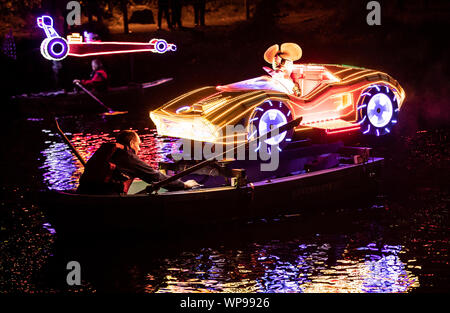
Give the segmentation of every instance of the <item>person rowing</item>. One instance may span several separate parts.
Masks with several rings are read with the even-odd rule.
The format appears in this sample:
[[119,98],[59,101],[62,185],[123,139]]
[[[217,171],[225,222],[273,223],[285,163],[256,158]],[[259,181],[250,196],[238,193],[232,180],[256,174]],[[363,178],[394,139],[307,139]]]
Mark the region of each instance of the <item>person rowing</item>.
[[[129,187],[135,178],[139,178],[150,184],[165,180],[169,177],[158,171],[142,160],[137,155],[140,150],[141,140],[136,132],[129,130],[125,130],[120,132],[115,143],[104,143],[87,162],[85,168],[84,172],[80,178],[80,183],[77,192],[83,194],[127,194]],[[200,186],[195,180],[189,180],[185,182],[180,180],[176,180],[164,186],[169,191],[178,190],[189,189]]]
[[89,89],[92,89],[96,91],[107,91],[108,87],[108,77],[104,67],[102,63],[99,59],[93,59],[91,62],[92,71],[91,74],[90,79],[86,80],[82,80],[76,79],[72,82],[76,84],[80,83]]

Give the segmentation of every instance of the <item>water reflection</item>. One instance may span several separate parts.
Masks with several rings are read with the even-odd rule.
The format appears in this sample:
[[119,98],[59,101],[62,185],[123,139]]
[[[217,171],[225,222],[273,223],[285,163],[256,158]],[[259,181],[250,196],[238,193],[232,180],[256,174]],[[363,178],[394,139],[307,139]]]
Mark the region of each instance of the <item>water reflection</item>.
[[[63,141],[58,134],[50,130],[45,129],[41,131],[48,137],[45,143],[45,147],[41,152],[43,159],[42,164],[40,168],[43,172],[43,180],[49,189],[58,190],[65,190],[76,189],[78,185],[78,181],[83,171],[83,167],[81,163],[73,154],[68,146]],[[139,157],[154,167],[158,168],[158,162],[167,161],[167,155],[176,151],[175,139],[163,139],[157,136],[155,130],[150,130],[146,128],[141,131],[136,130],[141,138],[142,143]],[[103,133],[98,134],[86,133],[65,133],[73,145],[78,150],[85,160],[88,160],[103,143],[114,141],[116,134],[121,130],[114,130],[110,133]]]
[[[401,191],[401,196],[391,198],[383,205],[369,212],[364,208],[352,211],[348,220],[354,227],[341,226],[337,229],[326,229],[329,239],[303,237],[304,233],[293,231],[278,242],[260,239],[264,233],[271,239],[278,235],[283,226],[273,232],[266,229],[253,233],[246,243],[240,238],[224,246],[200,249],[177,247],[187,252],[175,254],[164,237],[150,240],[155,246],[170,247],[161,251],[136,247],[134,242],[128,246],[132,253],[123,253],[114,245],[109,259],[95,249],[79,252],[71,246],[66,247],[70,256],[83,257],[87,260],[102,260],[98,272],[120,283],[109,285],[115,292],[125,285],[130,287],[128,291],[163,292],[412,292],[448,292],[449,203],[448,180],[448,132],[419,134],[405,141],[407,148],[403,154],[395,153],[396,161],[391,163],[392,169],[391,184],[396,195]],[[44,269],[47,265],[57,272],[65,266],[48,265],[50,260],[65,254],[54,245],[55,233],[38,206],[25,200],[35,201],[34,197],[23,190],[13,188],[7,192],[3,186],[1,208],[0,231],[3,240],[0,246],[0,292],[48,293],[65,291],[67,287],[63,276],[63,286],[54,287]],[[57,134],[49,130],[42,130],[45,144],[29,152],[33,159],[41,159],[29,165],[35,168],[40,166],[47,187],[54,189],[68,189],[76,187],[82,167]],[[113,140],[116,124],[104,133],[87,132],[83,127],[70,127],[63,125],[63,129],[80,131],[84,133],[66,134],[87,159],[102,142]],[[140,126],[139,133],[143,141],[142,157],[154,165],[173,149],[173,142],[156,137],[153,131]],[[102,286],[87,274],[83,286],[89,294]],[[314,225],[314,232],[325,221],[321,218]],[[195,240],[198,247],[212,246],[199,240]],[[130,267],[139,269],[133,272],[129,271]],[[16,143],[29,142],[17,139]],[[94,250],[100,255],[95,259]],[[330,224],[339,224],[333,219]]]
[[[164,259],[162,263],[166,267],[159,273],[148,273],[145,291],[150,292],[166,293],[177,292],[245,292],[274,293],[349,293],[391,293],[408,292],[420,286],[418,279],[411,271],[407,270],[407,264],[415,260],[403,261],[400,256],[403,252],[403,246],[393,246],[385,245],[379,248],[372,244],[349,251],[345,250],[338,259],[334,261],[335,248],[328,244],[300,244],[294,241],[288,244],[274,243],[262,246],[256,244],[246,248],[245,251],[218,251],[204,248],[200,253],[184,253],[173,259]],[[162,273],[162,282],[155,277]]]

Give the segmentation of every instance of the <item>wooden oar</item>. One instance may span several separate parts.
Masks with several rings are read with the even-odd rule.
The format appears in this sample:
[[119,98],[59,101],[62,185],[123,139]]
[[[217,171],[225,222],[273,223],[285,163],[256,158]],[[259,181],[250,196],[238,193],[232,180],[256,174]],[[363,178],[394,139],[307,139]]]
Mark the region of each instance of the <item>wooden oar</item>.
[[103,115],[112,115],[125,114],[129,112],[127,111],[115,111],[107,106],[101,101],[93,94],[80,83],[78,82],[74,82],[75,86],[76,85],[81,89],[87,94],[91,97],[99,104],[105,108],[108,112],[103,113]]
[[[148,193],[159,190],[162,186],[166,185],[189,174],[214,162],[215,162],[216,158],[225,155],[229,152],[234,151],[234,152],[240,147],[249,145],[249,141],[242,144],[232,148],[218,155],[206,160],[199,163],[189,168],[166,179],[156,183],[149,186],[145,189]],[[274,129],[269,132],[264,134],[253,140],[254,141],[264,141],[274,136],[276,136],[282,133],[299,125],[302,119],[302,116],[286,124]]]
[[157,86],[163,84],[172,80],[174,79],[172,78],[164,78],[152,82],[144,83],[141,84],[141,87],[144,89]]
[[55,117],[55,121],[58,132],[61,136],[67,145],[68,145],[71,150],[79,160],[83,166],[86,166],[86,162],[79,152],[77,150],[72,144],[61,129],[58,122],[56,118]]

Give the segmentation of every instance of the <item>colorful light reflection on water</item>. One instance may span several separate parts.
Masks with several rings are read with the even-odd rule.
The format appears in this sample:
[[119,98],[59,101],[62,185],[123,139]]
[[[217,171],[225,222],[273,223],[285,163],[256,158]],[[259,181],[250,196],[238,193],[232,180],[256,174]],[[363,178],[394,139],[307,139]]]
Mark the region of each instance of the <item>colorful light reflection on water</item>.
[[[330,244],[303,244],[291,243],[287,245],[280,243],[274,242],[268,245],[255,245],[246,248],[246,252],[222,251],[207,249],[198,254],[192,253],[185,253],[175,259],[165,259],[163,263],[167,264],[165,270],[164,283],[159,282],[159,286],[155,286],[155,273],[147,274],[147,284],[145,288],[147,292],[167,293],[178,292],[226,292],[293,293],[399,293],[409,292],[413,289],[419,287],[419,280],[408,268],[410,261],[403,262],[400,256],[403,252],[401,246],[384,246],[376,249],[373,243],[351,252],[345,250],[341,258],[329,265],[330,255],[334,251]],[[364,251],[364,255],[358,255],[357,250]]]
[[[363,208],[349,212],[349,223],[337,229],[316,228],[325,222],[321,216],[314,223],[312,234],[292,232],[282,240],[272,240],[284,232],[285,225],[273,226],[269,232],[265,226],[244,240],[238,236],[225,244],[202,243],[202,238],[194,240],[203,248],[178,247],[182,252],[173,253],[170,248],[159,248],[156,252],[146,246],[149,255],[136,259],[131,255],[141,248],[130,248],[133,253],[124,253],[116,246],[107,260],[112,262],[111,273],[105,270],[104,275],[114,278],[115,274],[120,274],[119,283],[132,285],[127,290],[133,292],[277,292],[281,293],[340,292],[383,293],[446,290],[448,262],[448,202],[450,198],[446,188],[431,185],[428,180],[420,180],[418,185],[398,199],[392,199],[374,209]],[[32,279],[53,256],[52,246],[55,233],[54,227],[45,220],[45,213],[36,205],[17,200],[17,195],[27,194],[23,191],[13,189],[6,192],[0,207],[5,216],[0,222],[1,230],[6,238],[0,246],[0,267],[8,269],[0,274],[0,291],[22,290],[26,292],[59,292],[55,289]],[[44,181],[50,189],[75,189],[82,167],[59,137],[53,131],[43,130],[45,144],[33,153],[41,158],[36,164],[40,166]],[[154,165],[176,147],[172,141],[159,139],[151,129],[140,128],[139,133],[143,142],[142,158]],[[89,158],[101,143],[112,140],[116,131],[102,132],[66,133],[85,158]],[[435,148],[437,156],[449,146],[446,140],[436,140],[443,135],[423,134],[413,140],[417,145],[417,154],[412,154],[405,158],[408,167],[420,168],[414,163],[429,155],[429,147]],[[432,177],[448,170],[442,164],[438,167],[433,163],[425,169],[437,168]],[[86,276],[87,292],[94,292],[98,286]],[[331,217],[327,225],[340,224]],[[87,257],[92,258],[93,250],[86,250]],[[353,224],[358,225],[356,230],[347,228]],[[431,145],[427,142],[431,139],[438,142]],[[123,263],[124,270],[115,266]],[[128,271],[130,267],[138,269],[134,272]],[[438,160],[435,156],[424,160]],[[428,171],[421,174],[428,178]],[[344,215],[340,222],[348,220]],[[155,245],[165,246],[163,241]]]
[[[44,158],[43,164],[40,168],[43,172],[43,179],[49,189],[56,190],[67,190],[76,189],[78,185],[78,181],[83,171],[83,167],[81,163],[73,154],[67,144],[65,144],[57,133],[45,129],[41,131],[49,137],[45,143],[46,147],[41,153]],[[137,131],[141,139],[142,143],[139,157],[157,169],[159,161],[167,160],[166,156],[176,151],[176,146],[173,139],[162,139],[154,135],[156,131],[146,128],[142,131]],[[103,133],[98,134],[88,133],[77,133],[73,134],[69,133],[65,133],[71,142],[85,160],[88,160],[103,143],[110,142],[115,140],[115,134],[121,130],[115,130],[110,133]]]

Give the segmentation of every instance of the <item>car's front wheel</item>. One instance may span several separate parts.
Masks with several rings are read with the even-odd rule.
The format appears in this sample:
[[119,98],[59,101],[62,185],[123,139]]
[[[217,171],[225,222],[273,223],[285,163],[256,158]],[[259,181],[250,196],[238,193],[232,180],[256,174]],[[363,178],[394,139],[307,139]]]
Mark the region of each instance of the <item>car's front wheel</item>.
[[[293,120],[292,112],[288,106],[284,102],[275,100],[267,100],[254,109],[249,119],[248,128],[248,140],[251,141],[276,128],[283,126]],[[274,149],[278,149],[280,152],[292,139],[293,129],[283,132],[278,135],[265,140],[266,146],[269,153]],[[262,147],[261,142],[258,142],[255,150],[257,151]]]

